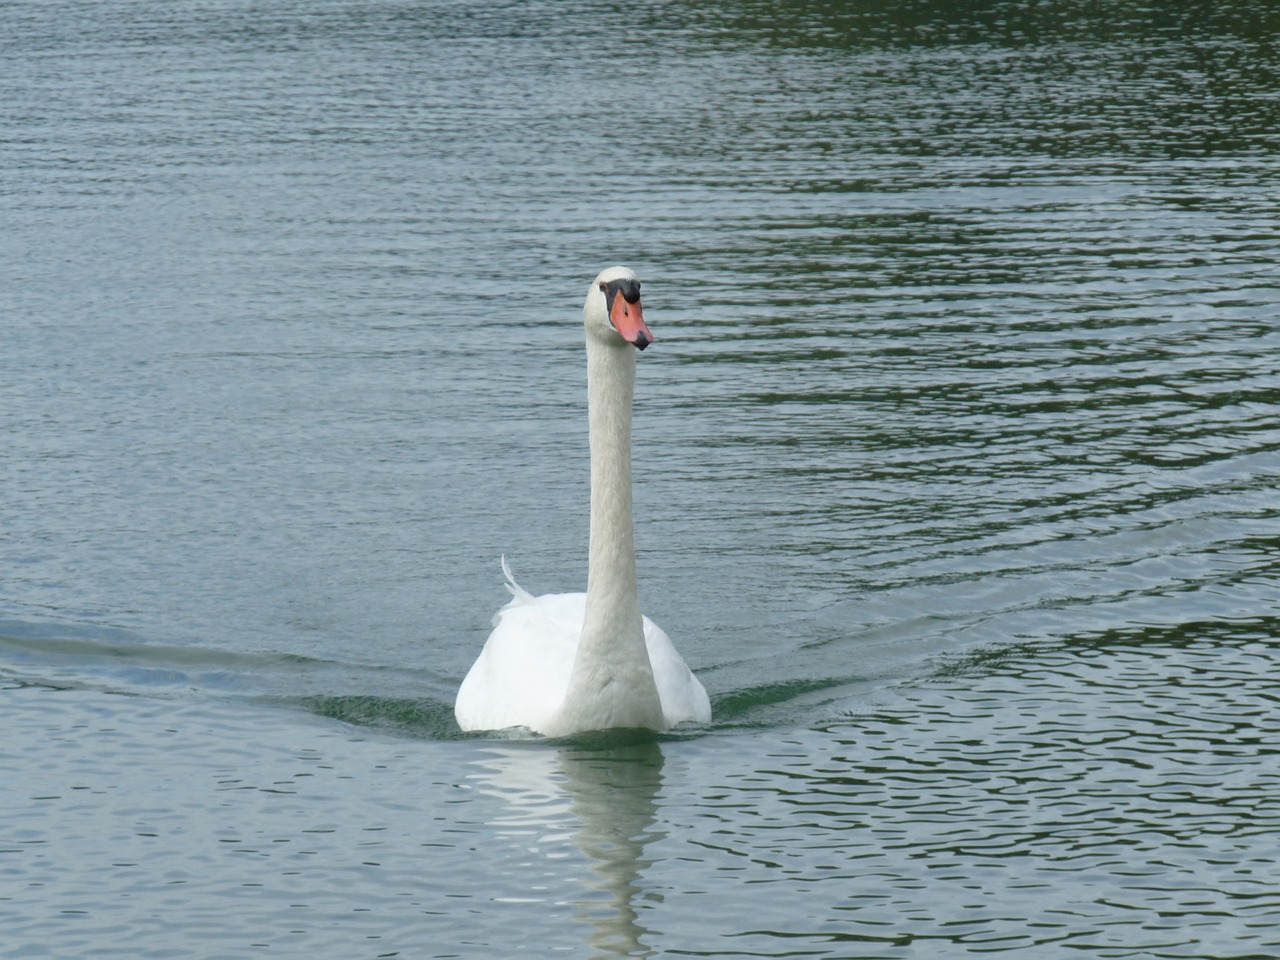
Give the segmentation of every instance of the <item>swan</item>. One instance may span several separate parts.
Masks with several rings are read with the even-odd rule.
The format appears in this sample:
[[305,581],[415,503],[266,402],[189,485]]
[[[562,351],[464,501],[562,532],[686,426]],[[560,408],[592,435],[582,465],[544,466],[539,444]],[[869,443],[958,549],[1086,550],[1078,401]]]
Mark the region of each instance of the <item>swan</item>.
[[587,592],[533,596],[516,583],[504,556],[501,566],[512,598],[494,617],[494,628],[458,691],[454,714],[464,732],[524,727],[551,738],[617,728],[667,729],[683,721],[710,722],[711,712],[707,694],[664,632],[640,612],[633,533],[630,440],[636,354],[654,340],[643,318],[639,278],[627,267],[612,267],[598,274],[588,290],[583,312],[586,335],[591,482]]

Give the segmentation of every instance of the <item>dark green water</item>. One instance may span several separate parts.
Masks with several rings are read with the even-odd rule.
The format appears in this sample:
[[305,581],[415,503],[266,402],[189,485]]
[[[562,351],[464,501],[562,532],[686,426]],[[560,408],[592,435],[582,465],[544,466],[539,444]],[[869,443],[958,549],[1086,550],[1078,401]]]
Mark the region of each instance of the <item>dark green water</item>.
[[[238,1],[18,4],[0,11],[0,785],[0,957],[516,956],[1271,958],[1280,954],[1280,585],[1280,273],[1280,17],[1270,4],[728,4],[242,3]],[[502,600],[499,554],[534,592],[580,589],[585,575],[587,476],[580,300],[591,275],[616,261],[640,272],[655,343],[641,359],[634,436],[641,601],[705,681],[714,724],[650,742],[541,743],[460,736],[451,699]]]

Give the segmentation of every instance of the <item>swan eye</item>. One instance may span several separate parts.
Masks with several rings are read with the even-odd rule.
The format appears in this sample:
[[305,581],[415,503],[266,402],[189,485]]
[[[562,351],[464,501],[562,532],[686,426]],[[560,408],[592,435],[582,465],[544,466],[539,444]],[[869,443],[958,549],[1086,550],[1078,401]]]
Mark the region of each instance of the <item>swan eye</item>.
[[607,292],[608,284],[602,281],[599,285],[599,289],[603,292]]

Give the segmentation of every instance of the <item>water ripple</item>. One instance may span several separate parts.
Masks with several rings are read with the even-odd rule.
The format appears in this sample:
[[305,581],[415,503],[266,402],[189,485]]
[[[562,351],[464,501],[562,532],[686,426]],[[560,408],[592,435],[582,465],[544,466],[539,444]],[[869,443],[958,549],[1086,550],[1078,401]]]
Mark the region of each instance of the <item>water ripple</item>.
[[[0,259],[5,375],[0,378],[0,692],[4,705],[3,956],[189,953],[504,956],[517,952],[857,957],[1081,950],[1100,957],[1277,956],[1275,618],[1280,419],[1277,4],[1049,3],[767,4],[436,2],[69,2],[5,7]],[[579,300],[587,276],[613,260],[639,269],[657,342],[641,361],[634,442],[641,600],[707,682],[718,717],[710,729],[640,745],[503,743],[459,736],[448,703],[503,597],[497,558],[506,553],[531,589],[581,589],[588,498]]]
[[[1280,812],[1270,760],[1280,753],[1274,696],[1249,681],[1274,660],[1275,622],[1253,620],[1227,630],[1204,624],[1166,632],[1161,644],[1148,632],[1111,632],[1046,646],[1004,648],[960,660],[934,682],[901,688],[894,700],[826,728],[832,739],[821,752],[805,736],[778,745],[771,763],[723,780],[722,799],[698,843],[706,859],[720,864],[718,895],[747,898],[753,905],[751,926],[739,926],[737,950],[767,957],[806,947],[817,955],[838,955],[836,944],[859,944],[859,956],[880,956],[873,948],[934,941],[969,949],[1020,951],[1059,942],[1102,955],[1207,956],[1228,948],[1259,957],[1275,948],[1280,902],[1268,877]],[[733,822],[733,832],[713,830],[715,821]],[[836,832],[844,839],[835,849],[825,839]]]

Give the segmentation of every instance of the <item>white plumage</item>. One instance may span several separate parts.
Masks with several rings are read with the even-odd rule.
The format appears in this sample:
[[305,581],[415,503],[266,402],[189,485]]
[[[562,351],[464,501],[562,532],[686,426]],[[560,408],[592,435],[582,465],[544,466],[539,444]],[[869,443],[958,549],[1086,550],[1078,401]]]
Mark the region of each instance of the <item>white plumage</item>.
[[492,633],[459,690],[454,711],[463,730],[497,730],[522,726],[551,737],[616,728],[666,729],[684,721],[710,722],[709,697],[666,635],[639,610],[632,522],[630,455],[631,406],[635,374],[635,348],[643,349],[653,339],[643,319],[638,280],[632,271],[616,266],[596,276],[584,306],[588,361],[588,393],[591,452],[591,530],[587,592],[532,596],[516,584],[504,557],[502,567],[513,599],[496,614]]
[[[494,629],[459,690],[455,712],[463,730],[497,730],[522,726],[550,736],[562,736],[574,731],[560,730],[557,720],[563,710],[570,674],[583,625],[587,594],[583,593],[548,594],[534,597],[516,583],[504,558],[501,565],[513,598],[494,615]],[[665,632],[647,617],[642,617],[645,645],[662,709],[662,729],[687,721],[709,722],[711,714],[708,694],[686,664]]]

